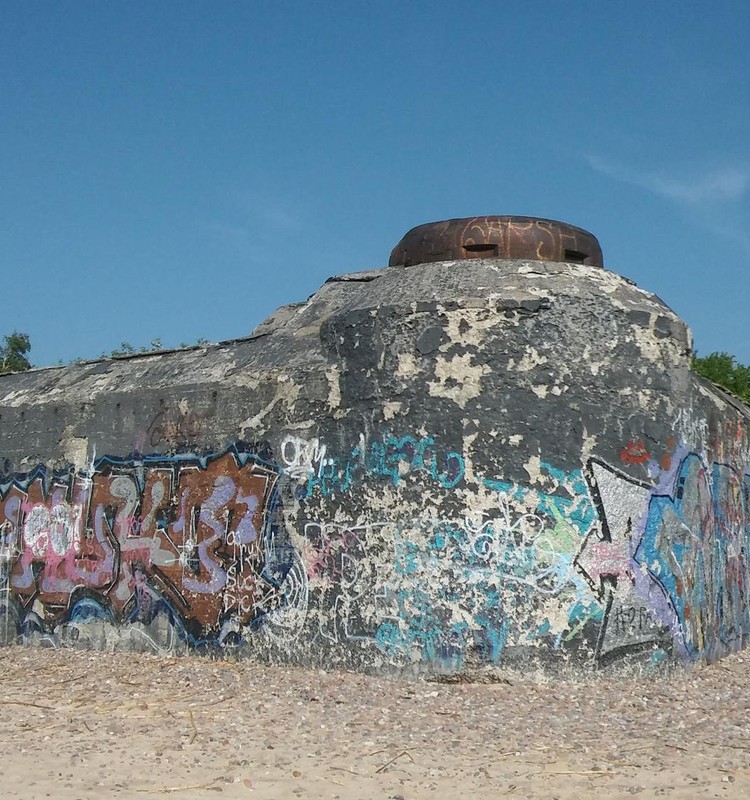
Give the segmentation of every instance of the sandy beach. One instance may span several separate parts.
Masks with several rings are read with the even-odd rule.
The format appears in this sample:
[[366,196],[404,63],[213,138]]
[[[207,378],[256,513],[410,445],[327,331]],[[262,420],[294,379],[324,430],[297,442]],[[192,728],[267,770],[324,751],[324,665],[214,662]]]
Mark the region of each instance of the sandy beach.
[[220,796],[228,798],[373,798],[415,800],[422,798],[557,798],[655,796],[685,798],[750,796],[750,656],[739,654],[702,669],[647,681],[621,678],[578,683],[437,684],[237,662],[34,648],[11,647],[0,650],[1,690],[2,798],[145,798],[164,795],[183,800]]

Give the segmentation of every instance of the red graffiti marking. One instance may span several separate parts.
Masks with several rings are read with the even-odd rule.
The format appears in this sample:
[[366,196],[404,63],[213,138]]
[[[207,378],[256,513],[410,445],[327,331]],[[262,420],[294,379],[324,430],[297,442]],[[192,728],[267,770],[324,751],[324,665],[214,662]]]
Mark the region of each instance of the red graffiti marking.
[[625,447],[621,450],[620,455],[621,460],[626,463],[637,464],[642,464],[648,461],[650,457],[650,453],[646,449],[641,440],[637,441],[630,439]]
[[676,442],[675,438],[670,436],[667,441],[667,448],[665,453],[661,461],[662,470],[666,471],[670,469],[672,461],[672,453],[676,446]]

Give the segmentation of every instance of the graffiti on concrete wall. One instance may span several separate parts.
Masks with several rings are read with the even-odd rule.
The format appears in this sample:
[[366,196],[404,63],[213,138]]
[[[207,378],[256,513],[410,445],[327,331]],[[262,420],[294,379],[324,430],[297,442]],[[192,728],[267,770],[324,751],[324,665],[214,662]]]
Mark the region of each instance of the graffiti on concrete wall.
[[508,647],[538,644],[543,640],[555,645],[583,621],[598,617],[598,606],[572,562],[580,538],[567,522],[535,513],[516,511],[506,496],[500,495],[493,516],[478,522],[470,519],[421,521],[401,529],[396,540],[394,593],[399,612],[378,629],[378,641],[386,652],[407,654],[410,658],[431,661],[458,668],[470,657],[480,662],[499,663]]
[[388,434],[365,441],[363,434],[345,457],[335,456],[318,438],[308,439],[288,435],[282,442],[281,451],[285,472],[292,477],[303,480],[298,494],[300,499],[318,494],[325,497],[345,492],[367,480],[385,480],[396,488],[408,475],[423,474],[443,488],[453,488],[463,479],[465,470],[464,458],[460,453],[439,448],[432,437],[398,436]]
[[[601,607],[573,563],[582,538],[577,525],[592,525],[596,514],[579,499],[555,497],[516,487],[525,502],[511,499],[507,493],[498,493],[495,507],[480,519],[396,518],[369,524],[354,523],[350,525],[309,523],[305,526],[306,557],[311,592],[319,592],[320,608],[317,637],[325,642],[366,644],[377,649],[387,662],[399,666],[420,661],[458,668],[471,656],[483,662],[500,663],[507,646],[538,644],[543,640],[557,646],[575,636],[587,622],[601,619]],[[534,512],[523,510],[534,502]]]
[[304,535],[310,551],[306,560],[311,589],[318,590],[319,607],[324,611],[318,616],[316,637],[333,644],[348,643],[376,643],[379,627],[397,613],[392,596],[390,569],[392,564],[392,526],[386,523],[347,526],[330,523],[322,525],[310,522],[304,526]]
[[[93,621],[150,625],[161,618],[193,645],[240,643],[256,632],[285,646],[299,638],[306,647],[365,651],[397,667],[423,661],[459,669],[468,660],[498,664],[515,648],[543,647],[555,650],[586,645],[603,666],[633,652],[710,659],[741,646],[750,632],[750,477],[743,468],[680,449],[657,461],[634,439],[620,453],[621,468],[592,457],[583,469],[563,470],[542,461],[533,486],[480,476],[486,501],[477,513],[441,516],[436,506],[417,514],[396,503],[370,520],[355,491],[367,482],[391,493],[418,476],[447,494],[466,488],[464,457],[427,437],[386,435],[360,441],[340,458],[318,439],[289,436],[282,441],[279,468],[238,445],[218,454],[100,458],[87,470],[55,472],[43,467],[0,479],[0,595],[4,616],[23,630],[49,632]],[[278,513],[281,480],[288,482],[300,503],[283,524]],[[326,500],[346,491],[349,499],[328,517]]]
[[[750,475],[724,464],[708,463],[695,453],[679,452],[652,465],[647,480],[636,479],[615,467],[592,458],[583,470],[563,471],[542,462],[542,478],[548,491],[496,479],[484,479],[485,486],[496,492],[496,506],[479,519],[393,519],[365,525],[307,524],[304,537],[312,545],[307,563],[310,582],[323,588],[331,614],[320,626],[320,635],[332,641],[369,642],[396,664],[425,660],[459,667],[473,653],[483,661],[499,663],[509,647],[548,644],[554,648],[565,647],[593,626],[599,633],[593,644],[596,662],[604,666],[626,655],[644,652],[657,660],[671,653],[684,658],[714,657],[739,646],[750,631],[749,517]],[[629,465],[643,465],[641,448],[630,447]]]
[[699,454],[683,451],[665,462],[668,468],[655,469],[653,482],[639,482],[608,465],[592,460],[589,471],[592,495],[599,510],[601,524],[588,535],[575,562],[606,607],[597,653],[604,662],[625,651],[666,645],[683,658],[715,658],[741,646],[750,631],[750,567],[748,560],[750,541],[750,520],[748,510],[750,475],[725,463],[709,463]]
[[166,613],[192,643],[218,639],[244,626],[260,624],[265,618],[274,625],[290,621],[289,605],[298,613],[306,601],[305,577],[296,551],[282,531],[272,524],[276,495],[277,471],[253,456],[234,449],[208,457],[146,457],[139,461],[101,458],[86,472],[53,473],[41,466],[30,473],[10,476],[0,490],[0,556],[5,594],[15,599],[20,619],[50,631],[59,624],[93,616],[111,621],[150,622],[160,612]]
[[589,462],[587,472],[590,494],[598,512],[599,522],[587,535],[575,560],[575,564],[601,602],[604,610],[596,654],[600,663],[608,663],[627,653],[657,647],[665,637],[665,622],[655,610],[664,598],[659,588],[652,585],[634,560],[640,527],[647,511],[651,488],[649,484],[636,481],[615,468],[592,458]]
[[679,627],[681,647],[692,657],[714,658],[730,650],[739,649],[750,631],[750,573],[749,569],[750,523],[748,512],[750,476],[726,464],[705,462],[698,454],[689,453],[678,463],[671,493],[655,492],[650,501],[648,515],[634,559],[663,590],[668,599],[667,618],[673,617]]
[[[484,487],[495,493],[495,508],[485,508],[480,518],[394,518],[373,522],[331,526],[325,521],[307,524],[304,537],[312,546],[307,575],[322,590],[331,613],[318,632],[329,641],[366,641],[379,647],[395,664],[414,659],[458,664],[471,652],[497,663],[510,646],[546,643],[557,649],[598,628],[593,647],[596,661],[603,665],[643,650],[660,658],[670,653],[686,658],[713,657],[739,644],[750,628],[748,601],[748,482],[742,471],[675,448],[674,439],[667,442],[670,453],[657,460],[640,439],[631,438],[619,452],[622,470],[592,457],[582,470],[565,471],[541,460],[539,478],[534,486],[483,477]],[[433,438],[390,435],[360,442],[342,459],[317,439],[287,439],[282,450],[285,473],[300,480],[299,498],[332,496],[368,481],[385,479],[394,489],[416,472],[451,492],[465,476],[463,456],[436,446]],[[623,470],[645,473],[639,480]]]
[[[393,664],[426,661],[458,664],[471,651],[486,661],[499,662],[508,642],[529,644],[545,638],[557,646],[578,633],[587,622],[601,619],[601,606],[574,565],[574,558],[597,517],[582,470],[568,473],[543,464],[551,491],[545,494],[534,489],[498,480],[485,480],[486,487],[496,494],[495,505],[477,518],[405,517],[397,504],[388,519],[359,519],[349,525],[324,519],[307,520],[302,529],[309,583],[318,608],[316,639],[336,645],[355,642],[375,646]],[[447,493],[455,489],[466,474],[463,455],[438,446],[431,437],[389,435],[365,441],[364,436],[346,457],[339,457],[317,438],[285,437],[280,450],[285,474],[299,481],[298,498],[327,497],[382,479],[393,490],[413,477],[436,483]]]

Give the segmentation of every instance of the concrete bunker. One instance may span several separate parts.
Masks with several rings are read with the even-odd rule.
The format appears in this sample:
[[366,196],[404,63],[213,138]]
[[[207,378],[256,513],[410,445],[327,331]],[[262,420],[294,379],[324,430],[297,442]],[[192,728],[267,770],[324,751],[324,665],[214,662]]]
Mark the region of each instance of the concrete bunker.
[[691,336],[685,324],[660,299],[605,268],[596,237],[563,223],[514,217],[480,217],[415,227],[393,250],[390,267],[334,277],[307,301],[281,308],[243,340],[37,370],[0,378],[0,620],[4,641],[179,652],[191,649],[299,664],[418,675],[491,678],[509,671],[580,674],[622,666],[642,670],[714,659],[744,645],[750,628],[750,466],[747,408],[690,372]]

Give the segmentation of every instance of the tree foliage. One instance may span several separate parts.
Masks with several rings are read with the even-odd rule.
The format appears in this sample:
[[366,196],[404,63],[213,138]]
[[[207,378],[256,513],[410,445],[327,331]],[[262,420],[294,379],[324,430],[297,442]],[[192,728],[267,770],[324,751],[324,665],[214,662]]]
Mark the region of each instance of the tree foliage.
[[10,334],[4,336],[4,342],[0,349],[0,357],[2,360],[0,364],[0,375],[4,375],[29,370],[32,365],[26,356],[30,352],[31,348],[30,340],[28,334],[15,331]]
[[722,387],[746,403],[750,404],[750,367],[737,362],[735,357],[725,352],[716,352],[704,357],[693,356],[692,367],[694,371],[703,377]]

